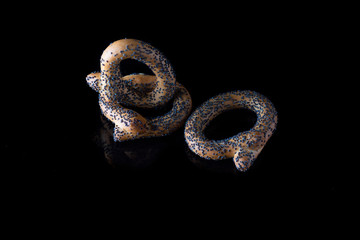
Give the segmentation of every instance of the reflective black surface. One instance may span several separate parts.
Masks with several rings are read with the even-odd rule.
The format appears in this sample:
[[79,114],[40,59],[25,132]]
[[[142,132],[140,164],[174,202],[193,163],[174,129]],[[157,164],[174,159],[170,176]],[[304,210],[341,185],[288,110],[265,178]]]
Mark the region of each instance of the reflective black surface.
[[[196,25],[171,22],[174,26],[166,30],[141,26],[122,26],[117,29],[104,26],[100,32],[93,33],[93,25],[84,24],[71,34],[66,29],[76,30],[71,24],[65,24],[66,28],[56,26],[33,45],[31,51],[38,70],[36,74],[29,71],[16,95],[23,97],[20,112],[10,105],[5,106],[6,122],[3,126],[2,161],[2,172],[10,189],[22,189],[43,194],[54,193],[64,196],[73,196],[93,193],[94,198],[114,199],[105,197],[109,194],[119,201],[135,201],[138,205],[143,206],[155,199],[158,204],[211,206],[219,204],[223,207],[229,206],[228,210],[241,209],[230,204],[250,196],[258,196],[263,200],[287,196],[315,196],[319,194],[331,195],[342,189],[336,172],[342,169],[334,160],[322,157],[320,147],[308,144],[314,141],[316,133],[308,129],[311,121],[322,122],[308,110],[313,101],[308,100],[308,91],[302,91],[316,81],[316,77],[308,72],[314,47],[306,42],[308,35],[300,35],[295,23],[280,20],[274,24],[253,22],[239,32],[238,25]],[[226,91],[247,89],[257,91],[271,100],[278,111],[279,121],[277,129],[249,171],[245,173],[236,172],[231,159],[220,162],[207,161],[198,157],[189,150],[184,140],[183,128],[165,137],[121,143],[114,143],[111,137],[111,127],[101,115],[97,100],[97,94],[86,84],[85,77],[91,72],[100,70],[99,60],[103,50],[112,42],[125,37],[144,40],[163,52],[175,69],[177,80],[185,86],[191,94],[194,108],[213,96]],[[207,134],[215,139],[230,135],[235,131],[250,128],[255,121],[250,113],[234,111],[214,120],[214,124],[207,129]],[[8,97],[5,102],[12,102],[14,98]],[[10,186],[16,182],[20,188]],[[135,66],[129,73],[138,71]],[[11,85],[11,90],[19,88]],[[58,51],[53,52],[54,45]]]

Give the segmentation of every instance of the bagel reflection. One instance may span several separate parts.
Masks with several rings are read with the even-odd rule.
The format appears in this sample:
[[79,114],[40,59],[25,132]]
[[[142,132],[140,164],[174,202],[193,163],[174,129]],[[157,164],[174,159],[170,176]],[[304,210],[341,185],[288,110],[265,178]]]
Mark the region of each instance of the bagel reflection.
[[148,167],[154,163],[159,157],[159,155],[166,146],[166,141],[162,138],[155,138],[141,139],[123,142],[115,142],[113,139],[113,134],[114,124],[101,114],[100,116],[101,124],[100,128],[94,138],[94,140],[103,152],[106,162],[110,165],[115,168],[122,167],[137,169],[142,169]]
[[216,173],[225,174],[238,175],[239,173],[236,168],[231,159],[225,159],[220,161],[218,160],[209,160],[201,157],[192,152],[190,148],[189,148],[187,144],[184,144],[184,148],[186,155],[187,159],[200,169],[207,171]]

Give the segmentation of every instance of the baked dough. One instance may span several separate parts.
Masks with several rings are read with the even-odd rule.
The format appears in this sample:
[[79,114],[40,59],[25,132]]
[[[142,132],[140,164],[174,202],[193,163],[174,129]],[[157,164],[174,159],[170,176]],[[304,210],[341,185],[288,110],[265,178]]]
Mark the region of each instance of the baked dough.
[[[188,119],[185,126],[185,140],[191,150],[196,154],[206,159],[219,160],[233,158],[236,168],[241,171],[246,171],[253,163],[275,130],[277,123],[277,113],[275,108],[268,98],[262,95],[253,91],[232,91],[215,96],[204,103],[194,111]],[[220,140],[211,140],[206,138],[203,131],[212,119],[224,112],[237,108],[246,108],[255,112],[257,116],[257,122],[250,130],[242,132],[232,137]]]
[[[110,44],[103,53],[100,60],[101,72],[93,72],[87,76],[86,81],[90,87],[99,93],[99,103],[102,113],[111,121],[115,124],[114,133],[114,141],[121,141],[149,137],[163,136],[173,132],[183,125],[191,110],[192,103],[190,95],[186,88],[176,81],[174,71],[170,63],[160,51],[145,42],[133,39],[123,39]],[[135,74],[122,76],[120,69],[120,62],[129,58],[137,60],[145,64],[153,71],[154,75]],[[169,112],[161,116],[150,118],[146,118],[130,108],[134,107],[148,109],[158,108],[166,104],[173,99],[173,107]]]

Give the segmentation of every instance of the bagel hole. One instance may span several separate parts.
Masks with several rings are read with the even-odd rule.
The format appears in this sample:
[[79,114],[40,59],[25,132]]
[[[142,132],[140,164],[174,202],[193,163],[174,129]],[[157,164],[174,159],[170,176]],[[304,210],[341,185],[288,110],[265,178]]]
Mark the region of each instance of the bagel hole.
[[135,74],[139,74],[151,75],[155,75],[151,69],[145,64],[137,60],[133,59],[126,59],[120,62],[120,71],[123,77],[124,76]]
[[208,139],[219,140],[228,138],[238,134],[238,133],[246,131],[251,129],[255,124],[257,120],[257,116],[256,113],[248,109],[237,109],[229,110],[221,114],[213,119],[204,130],[204,134]]

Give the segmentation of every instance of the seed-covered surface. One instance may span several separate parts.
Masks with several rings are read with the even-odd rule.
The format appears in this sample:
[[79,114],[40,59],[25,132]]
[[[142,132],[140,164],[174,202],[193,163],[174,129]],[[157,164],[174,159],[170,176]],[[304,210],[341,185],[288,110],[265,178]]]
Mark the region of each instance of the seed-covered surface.
[[[188,145],[191,150],[198,155],[206,159],[219,160],[229,158],[233,159],[238,170],[242,171],[246,171],[252,164],[265,145],[268,140],[276,129],[277,119],[277,113],[275,108],[269,99],[258,93],[253,91],[235,91],[221,94],[210,99],[204,103],[194,111],[186,122],[185,131],[185,138]],[[257,117],[257,121],[253,128],[247,131],[242,132],[232,137],[220,140],[211,140],[206,138],[203,132],[212,119],[224,112],[235,108],[246,108],[256,113]]]
[[[86,79],[89,86],[94,90],[99,93],[99,104],[103,114],[111,121],[115,123],[114,136],[114,141],[123,141],[133,139],[166,135],[173,132],[184,124],[186,119],[190,112],[192,104],[190,94],[180,83],[176,82],[174,71],[170,63],[159,50],[144,42],[133,39],[122,39],[111,44],[106,48],[101,57],[100,63],[101,67],[101,72],[94,72],[88,75]],[[145,64],[152,70],[155,75],[133,74],[125,76],[121,76],[120,66],[120,62],[129,58],[137,60]],[[130,108],[132,107],[146,108],[151,109],[160,107],[167,103],[173,98],[173,107],[169,112],[161,116],[146,118]]]

